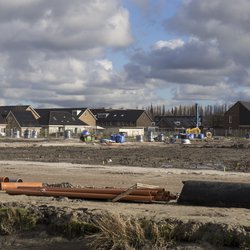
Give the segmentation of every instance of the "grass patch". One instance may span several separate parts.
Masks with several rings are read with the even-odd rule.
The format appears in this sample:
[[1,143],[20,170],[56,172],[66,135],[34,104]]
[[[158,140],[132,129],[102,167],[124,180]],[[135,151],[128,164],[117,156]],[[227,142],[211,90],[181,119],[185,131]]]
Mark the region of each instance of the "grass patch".
[[242,228],[233,227],[229,225],[223,224],[204,223],[199,223],[190,221],[186,223],[180,223],[176,225],[172,233],[172,236],[175,241],[196,242],[202,241],[207,242],[212,245],[218,247],[234,247],[241,248],[245,249],[246,246],[249,246],[246,249],[250,249],[250,236],[249,232]]
[[163,249],[162,247],[170,246],[173,243],[170,238],[169,235],[172,229],[171,226],[166,226],[159,227],[154,221],[145,219],[127,218],[122,216],[118,214],[107,213],[103,213],[99,217],[95,219],[95,224],[100,230],[100,234],[91,236],[91,242],[88,247],[91,249],[99,249],[122,250],[145,249]]
[[19,231],[26,231],[33,230],[36,226],[37,220],[37,216],[34,214],[29,212],[27,209],[23,208],[17,208],[11,207],[9,208],[0,208],[0,234],[3,235],[9,235],[15,233]]
[[72,238],[81,236],[94,234],[99,232],[99,229],[94,225],[90,223],[78,221],[79,220],[72,219],[65,225],[64,232],[64,236],[65,234],[68,238]]
[[250,234],[249,229],[242,227],[234,227],[224,224],[201,223],[190,221],[186,222],[178,221],[171,222],[167,221],[163,221],[157,222],[151,219],[143,218],[138,219],[125,217],[121,215],[109,213],[103,213],[94,219],[94,224],[100,229],[100,233],[91,236],[88,240],[90,242],[89,249],[129,250],[144,249],[142,250],[170,249],[179,243],[200,243],[205,242],[216,247],[231,247],[245,249],[250,249]]
[[80,237],[87,235],[95,234],[99,232],[99,228],[98,228],[93,224],[91,222],[87,222],[83,220],[80,218],[78,218],[73,215],[65,217],[61,217],[61,219],[56,218],[53,218],[47,226],[47,230],[49,234],[54,235],[61,235],[69,239]]

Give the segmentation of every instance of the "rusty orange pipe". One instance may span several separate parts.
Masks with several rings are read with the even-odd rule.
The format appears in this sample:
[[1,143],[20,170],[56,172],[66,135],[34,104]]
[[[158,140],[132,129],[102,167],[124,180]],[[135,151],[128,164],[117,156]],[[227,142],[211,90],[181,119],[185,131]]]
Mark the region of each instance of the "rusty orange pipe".
[[1,190],[12,189],[16,188],[16,189],[20,187],[43,187],[43,183],[41,182],[2,182],[1,185]]
[[9,178],[7,177],[0,177],[0,182],[9,182]]
[[[87,193],[91,193],[110,194],[116,194],[116,195],[120,194],[125,191],[127,190],[118,188],[117,189],[113,188],[102,188],[104,189],[98,188],[69,188],[51,187],[43,187],[45,191],[68,192]],[[134,190],[130,193],[128,194],[132,195],[149,196],[155,196],[160,194],[164,192],[162,191],[152,190],[152,191],[148,189],[137,189],[139,190]],[[27,188],[29,188],[28,186]]]
[[[69,188],[49,187],[44,187],[43,186],[42,191],[51,192],[64,192],[65,194],[69,192],[72,193],[78,193],[103,194],[108,194],[119,195],[121,190],[119,189],[110,189],[104,188],[106,189],[86,188]],[[168,201],[177,199],[176,195],[173,195],[168,191],[155,192],[157,191],[150,192],[149,190],[136,190],[131,193],[126,195],[127,196],[131,195],[148,196],[153,196],[153,200],[160,201]],[[27,190],[32,190],[41,191],[41,187],[34,188],[36,187],[19,187],[19,188]]]
[[[74,198],[91,199],[95,199],[110,200],[116,197],[116,195],[110,194],[89,193],[85,193],[67,192],[59,192],[47,191],[44,189],[36,190],[38,189],[25,189],[20,188],[16,189],[7,189],[6,192],[11,195],[19,195],[40,196],[48,196],[63,197]],[[144,196],[128,195],[124,197],[119,200],[126,201],[143,201],[148,202],[153,201],[153,197],[151,196]]]
[[[47,190],[45,191],[51,191],[68,192],[87,193],[91,193],[110,194],[116,194],[116,195],[120,194],[125,191],[127,190],[125,189],[110,189],[106,188],[102,189],[98,188],[61,188],[47,187],[43,187]],[[149,196],[154,196],[158,194],[160,192],[153,190],[135,190],[128,194],[130,194],[130,195]]]

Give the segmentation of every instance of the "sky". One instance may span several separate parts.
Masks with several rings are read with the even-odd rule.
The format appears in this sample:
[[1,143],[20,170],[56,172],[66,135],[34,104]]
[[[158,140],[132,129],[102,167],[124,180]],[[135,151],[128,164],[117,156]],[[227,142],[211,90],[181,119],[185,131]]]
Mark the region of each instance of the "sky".
[[250,101],[250,0],[97,0],[0,0],[0,105],[31,105],[35,107],[80,107],[144,108],[152,105],[164,105],[168,107],[193,104],[210,105],[231,104],[237,101]]

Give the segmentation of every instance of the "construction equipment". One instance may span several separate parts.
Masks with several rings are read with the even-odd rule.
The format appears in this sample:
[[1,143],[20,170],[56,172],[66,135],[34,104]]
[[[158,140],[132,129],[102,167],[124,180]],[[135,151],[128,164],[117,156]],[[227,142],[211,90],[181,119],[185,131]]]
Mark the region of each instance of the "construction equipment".
[[201,181],[197,181],[190,180],[182,182],[184,185],[177,201],[178,204],[187,205],[214,206],[212,207],[235,207],[250,208],[250,184],[244,183],[223,182]]
[[190,128],[186,129],[186,133],[189,134],[197,134],[197,135],[201,133],[201,130],[197,127],[193,128]]

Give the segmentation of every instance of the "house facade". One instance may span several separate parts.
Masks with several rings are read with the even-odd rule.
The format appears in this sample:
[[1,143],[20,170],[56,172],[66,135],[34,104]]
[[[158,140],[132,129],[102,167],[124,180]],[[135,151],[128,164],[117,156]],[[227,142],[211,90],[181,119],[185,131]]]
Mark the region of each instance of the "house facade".
[[40,134],[41,127],[37,120],[30,111],[19,111],[13,110],[8,113],[8,114],[6,118],[6,124],[7,122],[6,129],[6,135],[11,137],[18,132],[19,136],[24,136],[27,131],[31,134],[32,133],[36,135]]
[[97,120],[97,125],[105,128],[114,127],[123,128],[128,127],[126,128],[139,127],[147,127],[151,126],[153,121],[151,117],[149,116],[145,110],[131,109],[91,109],[92,112],[95,116]]
[[38,121],[42,128],[42,135],[43,133],[46,138],[46,136],[55,134],[59,133],[60,135],[64,133],[66,130],[70,130],[73,134],[78,134],[85,130],[88,125],[69,112],[67,111],[62,111],[56,110],[58,111],[42,110],[37,110],[40,116],[39,120]]
[[151,127],[153,121],[152,119],[145,110],[133,109],[107,109],[104,108],[100,109],[90,109],[95,116],[97,120],[96,122],[97,126],[105,128],[104,133],[108,134],[115,133],[125,133],[129,136],[144,135],[145,128]]
[[229,134],[233,133],[234,130],[250,131],[250,102],[237,101],[231,108],[230,108],[225,112],[224,117],[224,127],[227,131],[228,129]]
[[39,117],[37,113],[31,106],[27,105],[19,105],[15,106],[0,106],[0,114],[3,119],[6,125],[2,125],[2,130],[5,130],[5,134],[8,136],[13,136],[15,132],[19,134],[19,136],[23,136],[24,135],[24,131],[28,130],[29,131],[35,131],[35,134],[39,134],[41,127],[37,121]]
[[0,136],[5,136],[6,134],[6,125],[7,125],[5,120],[0,113]]
[[[156,116],[155,119],[155,125],[161,129],[165,129],[171,131],[175,130],[178,131],[184,130],[190,128],[195,128],[197,125],[196,116]],[[199,118],[200,120],[199,125],[201,125],[201,118]]]
[[87,125],[91,127],[96,127],[96,118],[89,108],[49,108],[43,109],[37,108],[36,111],[40,116],[48,115],[48,113],[54,111],[61,112],[65,112],[70,113],[73,117],[77,117],[80,120]]

